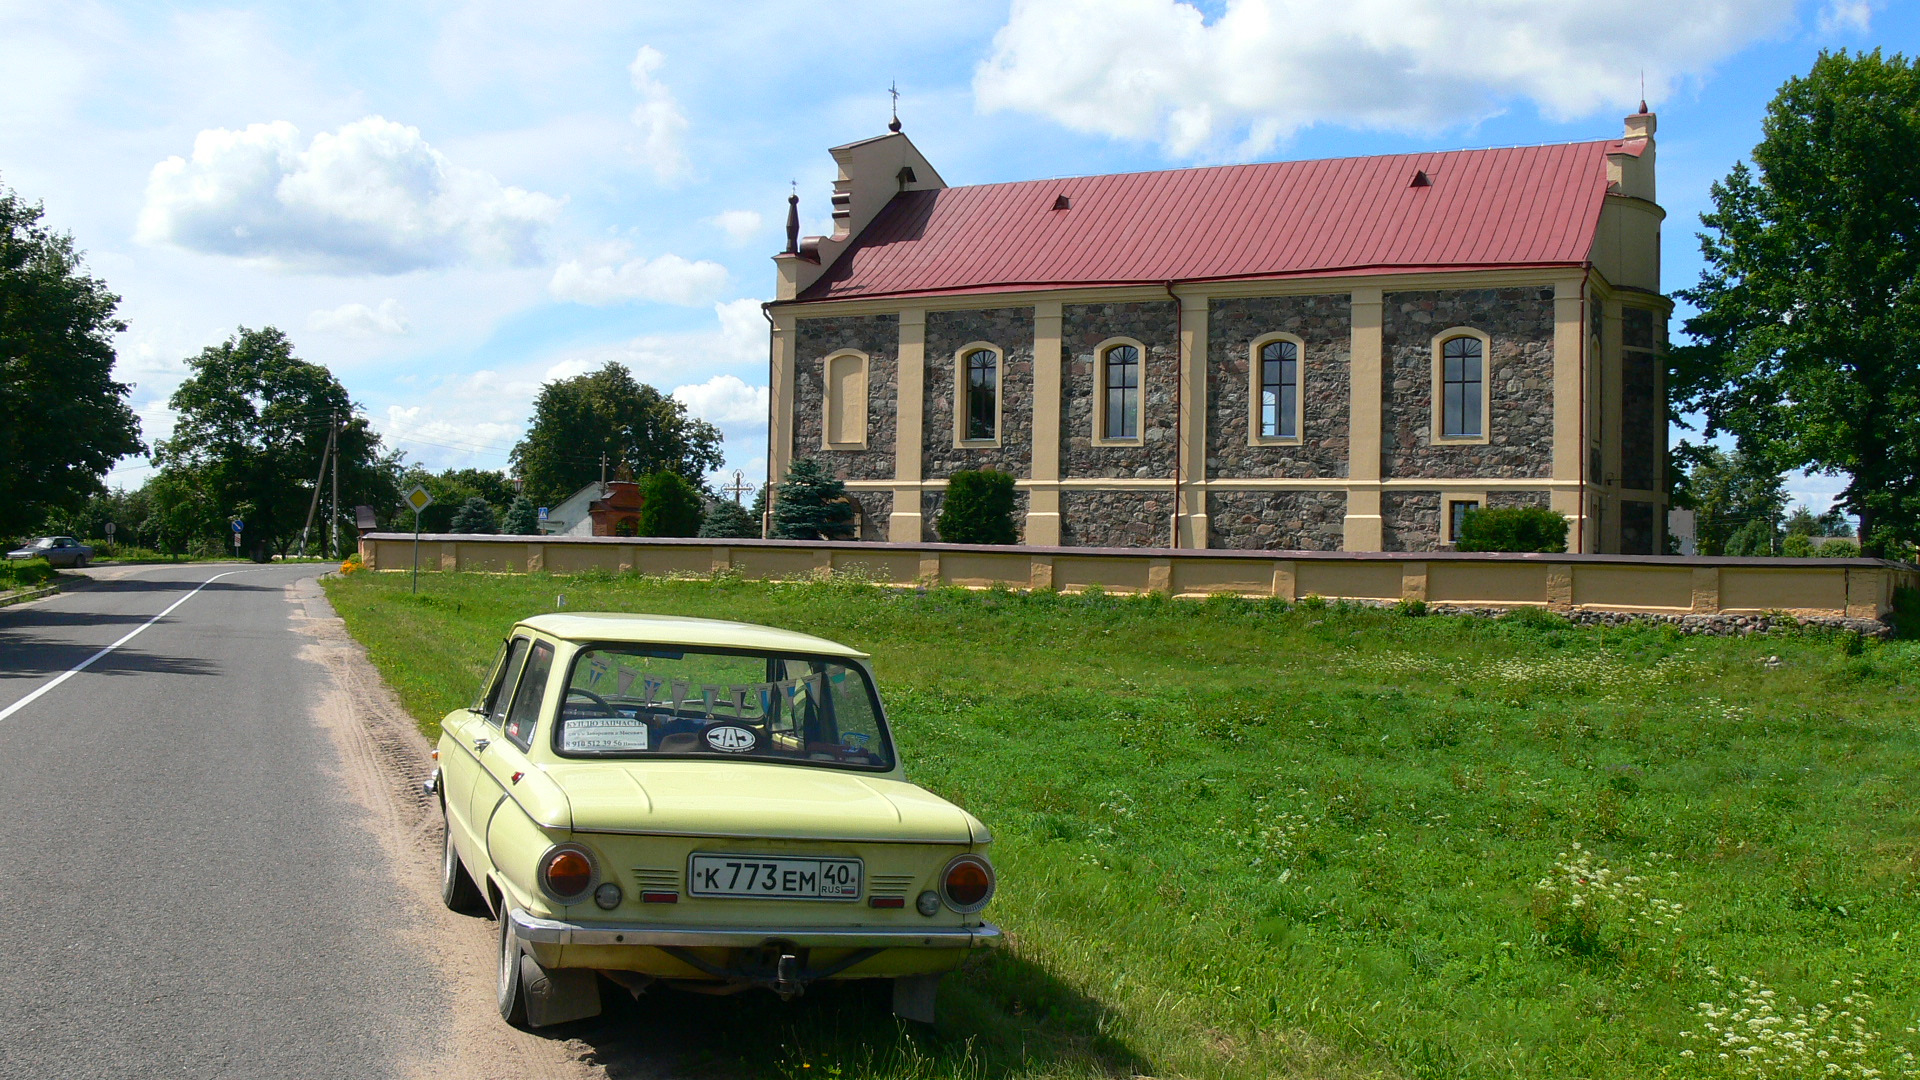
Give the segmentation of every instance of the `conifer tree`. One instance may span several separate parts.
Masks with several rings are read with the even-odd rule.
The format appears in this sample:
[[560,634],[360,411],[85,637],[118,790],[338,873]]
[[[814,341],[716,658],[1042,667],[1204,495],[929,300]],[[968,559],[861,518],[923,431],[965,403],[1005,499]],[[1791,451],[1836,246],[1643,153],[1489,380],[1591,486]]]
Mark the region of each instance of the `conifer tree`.
[[523,495],[516,495],[510,504],[502,521],[502,532],[511,535],[535,535],[539,533],[539,525],[537,509],[530,499]]
[[853,508],[842,482],[832,477],[821,464],[810,458],[800,458],[793,463],[784,482],[779,485],[774,505],[773,536],[784,539],[836,540],[853,539]]

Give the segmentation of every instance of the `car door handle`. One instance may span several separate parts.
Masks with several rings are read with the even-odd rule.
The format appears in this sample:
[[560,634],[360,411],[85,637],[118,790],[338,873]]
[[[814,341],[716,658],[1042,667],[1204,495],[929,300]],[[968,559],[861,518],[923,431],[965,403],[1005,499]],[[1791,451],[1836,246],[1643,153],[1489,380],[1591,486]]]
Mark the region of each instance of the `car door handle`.
[[486,738],[482,737],[474,739],[474,750],[476,753],[483,752],[490,744],[490,740]]

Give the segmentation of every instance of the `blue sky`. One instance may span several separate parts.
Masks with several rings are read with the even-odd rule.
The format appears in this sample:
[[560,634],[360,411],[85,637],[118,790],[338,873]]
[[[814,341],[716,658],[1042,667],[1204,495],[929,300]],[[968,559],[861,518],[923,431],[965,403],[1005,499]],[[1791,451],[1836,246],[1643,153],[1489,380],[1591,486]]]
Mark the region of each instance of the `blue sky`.
[[[905,129],[953,185],[1230,162],[1617,137],[1642,83],[1658,115],[1666,289],[1684,288],[1699,274],[1694,232],[1711,183],[1751,149],[1768,99],[1823,48],[1920,50],[1920,3],[1859,0],[1255,0],[1051,0],[1005,4],[596,3],[64,4],[0,0],[0,181],[44,205],[124,300],[120,363],[150,440],[171,429],[165,401],[184,374],[184,358],[246,326],[281,326],[306,358],[329,365],[395,447],[431,466],[503,467],[541,382],[618,360],[723,428],[730,463],[756,480],[764,469],[765,322],[788,185],[798,180],[806,232],[826,231],[831,146],[884,131],[890,81],[898,80]],[[1793,492],[1821,510],[1841,480],[1796,477]],[[130,460],[111,479],[134,486],[149,472]]]

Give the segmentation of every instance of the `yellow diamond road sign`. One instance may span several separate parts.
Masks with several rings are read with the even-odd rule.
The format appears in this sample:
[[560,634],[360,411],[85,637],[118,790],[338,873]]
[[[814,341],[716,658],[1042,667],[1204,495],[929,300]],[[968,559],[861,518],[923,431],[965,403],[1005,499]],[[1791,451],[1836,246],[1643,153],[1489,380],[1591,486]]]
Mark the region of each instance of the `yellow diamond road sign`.
[[422,511],[434,502],[433,496],[422,486],[416,485],[405,494],[404,500],[416,513]]

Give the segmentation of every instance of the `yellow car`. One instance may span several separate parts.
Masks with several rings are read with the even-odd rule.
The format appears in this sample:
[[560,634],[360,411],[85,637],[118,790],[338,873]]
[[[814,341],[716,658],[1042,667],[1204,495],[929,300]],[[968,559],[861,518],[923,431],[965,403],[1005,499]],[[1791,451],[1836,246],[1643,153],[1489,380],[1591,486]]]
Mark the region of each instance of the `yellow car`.
[[1001,932],[979,916],[996,889],[986,827],[967,812],[905,780],[865,654],[822,638],[750,624],[663,616],[582,613],[541,615],[515,625],[474,705],[444,718],[435,773],[427,785],[445,814],[442,898],[455,911],[493,914],[499,925],[498,1009],[509,1023],[542,1026],[598,1014],[601,977],[636,995],[657,984],[717,994],[764,988],[790,998],[820,979],[891,979],[896,1014],[931,1023],[937,981],[975,949],[997,944]]

